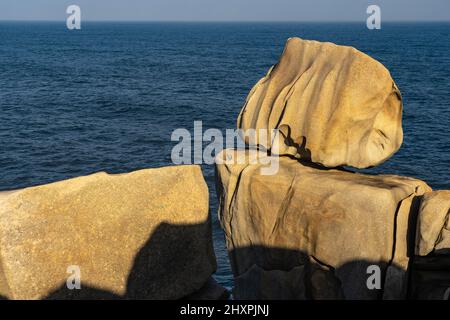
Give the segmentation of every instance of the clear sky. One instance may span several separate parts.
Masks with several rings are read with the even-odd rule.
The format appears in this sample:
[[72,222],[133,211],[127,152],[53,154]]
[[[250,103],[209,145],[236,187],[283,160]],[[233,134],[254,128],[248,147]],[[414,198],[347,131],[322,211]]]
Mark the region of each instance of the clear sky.
[[367,18],[366,9],[369,4],[376,4],[381,7],[382,21],[450,21],[450,0],[294,0],[68,0],[0,0],[0,20],[65,20],[67,16],[65,12],[68,5],[75,4],[81,6],[82,20],[104,20],[127,21],[131,20],[148,21],[363,21]]

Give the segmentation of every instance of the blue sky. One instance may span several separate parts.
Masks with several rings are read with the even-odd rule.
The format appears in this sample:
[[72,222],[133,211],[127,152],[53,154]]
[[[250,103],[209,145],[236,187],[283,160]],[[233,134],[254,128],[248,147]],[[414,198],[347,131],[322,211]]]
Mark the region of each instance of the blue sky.
[[367,18],[366,9],[369,4],[376,4],[381,6],[382,21],[450,21],[450,0],[380,0],[376,1],[358,0],[69,0],[0,0],[0,20],[65,20],[66,16],[65,10],[68,5],[76,4],[81,7],[83,20],[108,20],[127,21],[131,20],[158,21],[363,21]]

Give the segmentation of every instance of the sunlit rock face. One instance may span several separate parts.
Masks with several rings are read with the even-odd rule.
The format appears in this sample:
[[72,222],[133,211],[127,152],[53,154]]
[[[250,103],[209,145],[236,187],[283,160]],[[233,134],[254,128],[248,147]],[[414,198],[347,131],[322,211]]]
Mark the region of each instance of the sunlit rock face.
[[[332,169],[326,170],[286,157],[279,158],[279,170],[273,175],[262,174],[264,154],[260,151],[258,161],[252,161],[248,150],[237,150],[227,149],[217,156],[217,190],[220,204],[219,215],[225,233],[235,280],[234,297],[246,299],[266,298],[317,299],[400,299],[406,297],[408,264],[410,255],[408,251],[411,213],[417,212],[417,201],[419,196],[431,190],[427,184],[416,179],[391,175],[367,175]],[[376,286],[369,278],[372,273],[376,273],[371,265],[380,269],[379,289],[368,286],[368,282]],[[229,159],[246,159],[240,163],[235,163]]]
[[[269,129],[278,129],[283,142],[273,153],[288,154],[329,167],[348,166],[363,168],[378,165],[390,157],[400,148],[403,139],[402,122],[402,101],[400,93],[389,72],[382,64],[354,48],[327,43],[291,38],[287,42],[283,53],[278,63],[253,87],[239,116],[237,123],[240,129]],[[263,140],[257,139],[259,144],[271,149],[273,139]]]
[[[177,166],[142,170],[126,174],[114,175],[100,173],[7,193],[0,194],[0,296],[12,299],[68,299],[72,298],[95,299],[101,298],[176,299],[191,295],[204,286],[216,268],[208,211],[208,190],[199,166]],[[82,289],[74,287],[78,275]]]

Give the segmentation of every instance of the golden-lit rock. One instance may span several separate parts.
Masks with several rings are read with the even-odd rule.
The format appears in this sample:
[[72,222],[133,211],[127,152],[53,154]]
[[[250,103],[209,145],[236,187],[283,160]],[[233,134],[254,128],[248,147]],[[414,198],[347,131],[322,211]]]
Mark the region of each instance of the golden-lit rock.
[[[0,198],[0,296],[12,299],[92,299],[97,298],[178,299],[194,293],[205,285],[216,267],[208,210],[208,190],[199,166],[177,166],[154,169],[147,169],[125,174],[112,175],[100,173],[2,194]],[[67,284],[75,285],[79,267],[81,289],[68,290]]]
[[[219,200],[219,215],[226,237],[233,272],[240,286],[236,286],[234,295],[247,297],[276,296],[299,298],[306,287],[305,297],[313,299],[399,299],[405,297],[407,284],[407,269],[409,260],[408,245],[408,234],[410,214],[415,210],[417,196],[432,190],[427,184],[419,180],[391,175],[367,175],[332,169],[328,170],[320,169],[287,157],[280,157],[278,172],[273,175],[263,175],[261,169],[265,155],[261,152],[254,163],[250,163],[249,151],[227,149],[217,156],[217,189]],[[289,273],[295,269],[304,272],[305,283],[293,284],[300,287],[294,290],[290,284],[283,292],[277,283],[295,278],[299,272]],[[372,265],[380,268],[380,290],[372,290],[366,285],[373,269],[367,269]],[[247,159],[246,163],[234,164],[233,159]],[[243,289],[242,281],[248,286]]]
[[[281,144],[278,150],[271,151],[281,154],[288,154],[329,167],[348,166],[363,168],[377,165],[388,159],[400,148],[403,139],[402,122],[402,102],[401,95],[389,72],[382,64],[354,48],[327,43],[290,38],[278,63],[253,87],[239,116],[237,123],[240,129],[267,129],[270,137],[271,129],[279,129]],[[259,144],[270,149],[276,136],[269,139],[256,139]],[[249,138],[245,137],[246,142],[249,143]]]

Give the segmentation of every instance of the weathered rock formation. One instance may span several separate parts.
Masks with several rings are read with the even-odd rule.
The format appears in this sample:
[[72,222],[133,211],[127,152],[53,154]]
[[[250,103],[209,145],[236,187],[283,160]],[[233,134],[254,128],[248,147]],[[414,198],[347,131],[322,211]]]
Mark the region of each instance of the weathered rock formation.
[[416,299],[439,300],[450,300],[450,195],[450,191],[443,190],[425,193],[422,198],[419,211],[418,210],[416,240],[414,261],[411,268],[412,272],[411,298]]
[[[238,118],[238,129],[278,129],[281,136],[282,144],[276,152],[283,155],[288,154],[328,167],[349,166],[364,168],[380,164],[391,156],[400,148],[403,139],[402,124],[402,101],[400,93],[389,72],[382,64],[354,48],[327,43],[291,38],[287,43],[279,62],[253,87]],[[276,137],[267,140],[258,139],[258,143],[269,149],[272,147],[272,142]]]
[[235,280],[234,297],[240,299],[391,299],[440,297],[450,284],[450,274],[442,266],[450,267],[450,256],[442,257],[450,252],[450,228],[449,223],[450,191],[433,192],[425,182],[416,179],[391,175],[367,175],[329,168],[348,166],[363,168],[378,165],[394,154],[400,147],[403,139],[401,95],[389,72],[382,64],[353,48],[292,38],[287,41],[281,60],[251,89],[237,122],[247,146],[246,150],[225,150],[216,157],[217,190],[220,203],[219,216],[225,233]]
[[[188,296],[205,287],[216,267],[208,210],[208,191],[199,166],[179,166],[136,171],[128,174],[112,175],[100,173],[2,194],[0,198],[0,296],[12,299],[95,298],[177,299]],[[77,274],[71,266],[79,267],[81,284],[81,289],[69,290],[65,284],[69,277],[71,282]]]
[[[431,190],[426,183],[415,179],[390,175],[366,175],[337,170],[323,170],[287,157],[279,157],[279,171],[274,175],[261,175],[262,159],[267,156],[261,152],[257,161],[250,163],[248,151],[227,149],[218,155],[217,174],[217,187],[220,203],[219,216],[225,233],[233,271],[236,278],[234,293],[236,298],[342,299],[397,299],[406,298],[407,276],[410,243],[407,239],[411,226],[411,214],[417,210],[417,197]],[[367,282],[370,275],[367,268],[373,264],[380,268],[382,279],[380,290],[368,289]],[[247,159],[246,163],[236,164],[235,159]]]
[[422,199],[417,222],[417,229],[416,252],[417,256],[425,256],[433,252],[450,254],[450,191],[443,190],[441,191],[436,191],[425,194]]

